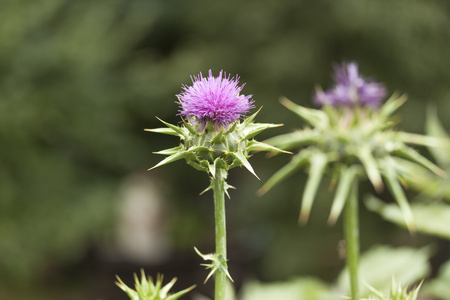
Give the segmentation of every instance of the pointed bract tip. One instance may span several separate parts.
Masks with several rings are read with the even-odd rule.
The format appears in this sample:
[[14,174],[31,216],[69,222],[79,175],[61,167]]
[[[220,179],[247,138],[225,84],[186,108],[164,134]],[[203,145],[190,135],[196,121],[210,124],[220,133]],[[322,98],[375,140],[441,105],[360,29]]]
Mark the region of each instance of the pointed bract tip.
[[337,221],[339,216],[334,215],[330,214],[328,219],[327,221],[327,225],[330,226],[330,227],[335,225]]
[[285,97],[283,95],[279,100],[282,105],[288,108],[293,106],[295,104],[292,101]]
[[412,220],[408,220],[407,222],[406,220],[406,224],[409,234],[414,237],[416,233],[416,231],[414,223]]
[[306,211],[302,210],[299,216],[298,223],[302,225],[306,225],[309,219],[310,211]]
[[261,187],[261,188],[257,190],[257,194],[258,196],[262,196],[268,192],[270,190],[266,187],[265,186]]
[[382,193],[384,190],[384,185],[382,181],[383,180],[379,180],[372,182],[372,184],[374,188],[377,193]]

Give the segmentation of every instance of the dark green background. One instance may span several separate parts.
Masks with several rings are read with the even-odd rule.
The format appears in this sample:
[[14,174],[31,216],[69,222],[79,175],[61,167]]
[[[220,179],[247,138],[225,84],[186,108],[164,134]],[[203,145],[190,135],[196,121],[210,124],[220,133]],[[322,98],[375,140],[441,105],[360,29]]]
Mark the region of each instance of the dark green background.
[[[125,299],[125,295],[114,285],[114,274],[120,274],[129,283],[131,273],[145,267],[150,276],[163,271],[167,279],[179,276],[178,290],[196,283],[200,293],[208,294],[212,284],[200,284],[206,274],[198,265],[201,261],[192,251],[194,245],[204,252],[213,251],[213,233],[212,194],[197,195],[209,184],[206,175],[192,169],[181,161],[147,173],[147,169],[162,159],[151,152],[178,145],[177,138],[143,132],[144,128],[161,127],[155,116],[172,123],[180,122],[175,94],[181,92],[181,84],[190,84],[190,76],[212,69],[215,75],[221,70],[239,75],[246,84],[243,94],[252,94],[257,108],[264,106],[256,121],[284,123],[285,127],[269,130],[260,136],[260,140],[304,126],[300,120],[278,103],[279,96],[285,96],[302,105],[311,106],[311,97],[316,83],[328,88],[331,82],[332,63],[353,60],[358,61],[362,73],[386,84],[389,90],[408,94],[409,100],[400,111],[401,123],[398,127],[406,131],[423,133],[426,107],[435,104],[445,128],[450,128],[450,2],[442,0],[422,1],[391,0],[243,1],[57,0],[3,0],[0,11],[0,298],[13,299],[51,299]],[[280,280],[296,275],[314,275],[331,281],[344,264],[337,256],[337,245],[342,236],[340,223],[331,228],[325,225],[332,197],[325,182],[313,209],[310,222],[305,228],[297,225],[299,202],[306,176],[301,172],[260,198],[256,191],[269,176],[289,160],[287,154],[268,159],[262,154],[255,154],[251,162],[261,181],[242,168],[230,171],[229,182],[237,187],[228,202],[229,254],[231,271],[239,287],[245,279]],[[117,255],[115,237],[122,184],[133,174],[157,182],[169,210],[165,226],[172,248],[170,260],[159,264],[137,265]],[[362,247],[366,249],[375,243],[406,244],[418,245],[428,241],[396,229],[361,207]],[[367,184],[360,194],[373,191]]]

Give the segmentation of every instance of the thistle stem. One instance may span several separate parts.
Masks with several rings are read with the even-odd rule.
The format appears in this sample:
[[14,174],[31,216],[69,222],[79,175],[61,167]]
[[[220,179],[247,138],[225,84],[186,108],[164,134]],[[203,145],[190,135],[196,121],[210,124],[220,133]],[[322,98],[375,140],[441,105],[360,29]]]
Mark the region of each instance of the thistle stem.
[[354,181],[348,200],[346,201],[344,217],[344,227],[346,246],[346,261],[349,274],[351,293],[351,300],[359,300],[359,275],[358,273],[359,257],[360,248],[359,243],[359,232],[358,209],[358,185],[357,181]]
[[[212,179],[214,194],[215,222],[215,230],[216,252],[222,263],[226,265],[227,250],[226,245],[226,226],[225,203],[225,180],[227,176],[227,170],[218,168],[216,171],[215,178]],[[222,269],[218,269],[215,274],[215,296],[214,300],[225,300],[226,280],[226,274]]]

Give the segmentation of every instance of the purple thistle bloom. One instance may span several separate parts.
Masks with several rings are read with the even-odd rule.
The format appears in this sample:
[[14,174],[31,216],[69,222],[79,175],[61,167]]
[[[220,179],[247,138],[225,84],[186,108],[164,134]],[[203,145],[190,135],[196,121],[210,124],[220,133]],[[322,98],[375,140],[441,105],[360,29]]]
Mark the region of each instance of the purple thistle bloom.
[[314,96],[314,101],[319,105],[344,106],[358,106],[356,105],[369,106],[375,108],[379,107],[380,101],[386,96],[387,92],[385,87],[383,84],[371,81],[360,76],[358,70],[358,66],[354,61],[347,64],[338,65],[334,67],[335,74],[334,75],[335,86],[325,92],[318,88]]
[[239,76],[231,78],[231,75],[227,75],[221,70],[218,77],[213,77],[211,69],[209,72],[209,77],[205,78],[201,72],[198,76],[190,77],[193,83],[192,86],[182,85],[183,91],[178,95],[180,108],[179,113],[189,119],[194,123],[201,123],[201,130],[205,127],[208,121],[212,123],[217,127],[227,127],[228,124],[236,122],[252,108],[255,108],[251,99],[252,95],[245,96],[239,94],[245,85],[238,86]]

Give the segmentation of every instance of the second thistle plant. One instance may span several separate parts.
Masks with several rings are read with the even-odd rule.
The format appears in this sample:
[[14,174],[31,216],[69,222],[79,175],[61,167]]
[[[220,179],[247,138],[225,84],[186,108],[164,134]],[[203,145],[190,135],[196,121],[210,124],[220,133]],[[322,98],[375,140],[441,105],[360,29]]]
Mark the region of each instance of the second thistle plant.
[[352,299],[359,299],[358,286],[359,229],[358,220],[358,182],[367,177],[378,193],[387,186],[399,205],[409,230],[414,230],[412,214],[401,184],[406,171],[401,162],[406,160],[440,175],[444,175],[443,171],[407,144],[437,146],[441,143],[435,138],[395,130],[392,116],[405,101],[407,97],[394,95],[382,105],[381,101],[386,97],[386,88],[381,84],[362,77],[359,73],[357,64],[353,62],[335,67],[335,85],[328,90],[317,89],[313,100],[322,109],[312,109],[297,105],[285,98],[281,99],[282,104],[309,124],[307,128],[272,138],[265,142],[288,151],[300,147],[300,151],[293,156],[292,160],[273,175],[261,189],[260,193],[265,193],[276,184],[302,168],[308,168],[309,175],[303,193],[299,220],[303,223],[307,221],[321,181],[324,174],[331,174],[332,186],[337,185],[328,223],[334,224],[345,207],[344,229],[347,248],[347,264],[350,275]]
[[225,203],[224,195],[229,196],[227,190],[232,187],[226,182],[229,169],[243,165],[250,172],[257,177],[248,159],[251,151],[264,151],[285,152],[273,146],[256,141],[254,137],[266,129],[279,126],[273,124],[253,123],[257,113],[244,118],[253,106],[252,95],[240,95],[244,85],[239,86],[239,77],[228,76],[221,71],[218,77],[214,77],[210,69],[208,77],[203,77],[202,73],[193,77],[191,86],[183,85],[183,90],[178,96],[180,109],[179,114],[182,118],[182,125],[178,126],[162,121],[167,127],[154,129],[147,129],[147,131],[178,136],[181,143],[176,147],[160,151],[155,153],[169,156],[150,169],[152,169],[178,160],[185,159],[187,163],[196,169],[208,173],[211,182],[205,191],[212,189],[214,193],[216,250],[214,254],[203,255],[196,249],[197,253],[206,260],[211,260],[211,264],[204,264],[212,270],[208,277],[215,274],[215,300],[225,300],[226,277],[229,275],[227,263]]

